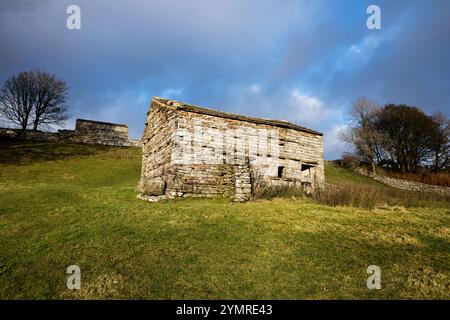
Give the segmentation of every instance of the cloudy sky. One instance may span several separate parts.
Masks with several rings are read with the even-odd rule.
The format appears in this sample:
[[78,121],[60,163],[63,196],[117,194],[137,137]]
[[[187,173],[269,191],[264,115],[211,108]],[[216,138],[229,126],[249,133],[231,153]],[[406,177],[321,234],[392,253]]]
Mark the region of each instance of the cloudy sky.
[[[65,80],[70,88],[70,104],[72,119],[66,124],[70,129],[77,117],[129,124],[131,137],[139,137],[142,132],[148,107],[152,96],[161,96],[231,112],[255,116],[288,120],[324,132],[326,159],[338,158],[345,148],[335,134],[347,124],[347,116],[352,100],[363,95],[381,103],[403,103],[419,106],[430,114],[439,110],[450,116],[450,0],[369,0],[152,0],[47,0],[0,0],[0,82],[20,71],[38,69],[48,71]],[[66,9],[71,3],[81,7],[81,30],[67,30],[66,25]],[[382,30],[369,30],[366,26],[367,8],[371,3],[381,7]]]

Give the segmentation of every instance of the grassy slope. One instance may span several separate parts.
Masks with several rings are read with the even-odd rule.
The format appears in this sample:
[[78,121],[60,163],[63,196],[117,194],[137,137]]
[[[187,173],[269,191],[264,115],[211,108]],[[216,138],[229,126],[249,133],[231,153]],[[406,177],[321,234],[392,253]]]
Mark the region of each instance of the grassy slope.
[[[137,200],[135,191],[140,169],[140,151],[136,149],[113,148],[72,145],[26,144],[0,146],[0,298],[146,298],[151,299],[174,298],[275,298],[448,298],[450,237],[449,208],[425,208],[368,211],[350,208],[332,208],[304,200],[278,200],[232,204],[226,199],[170,201],[152,204]],[[82,272],[82,290],[75,292],[65,289],[66,267],[72,264],[80,265]],[[368,291],[365,285],[367,268],[372,263],[382,268],[382,290]],[[345,179],[367,183],[375,182],[327,164],[326,172],[329,182]]]
[[375,187],[384,188],[390,188],[390,187],[380,183],[368,177],[361,175],[355,173],[338,166],[330,161],[325,161],[325,168],[326,182],[334,184],[345,182],[346,183],[357,183]]

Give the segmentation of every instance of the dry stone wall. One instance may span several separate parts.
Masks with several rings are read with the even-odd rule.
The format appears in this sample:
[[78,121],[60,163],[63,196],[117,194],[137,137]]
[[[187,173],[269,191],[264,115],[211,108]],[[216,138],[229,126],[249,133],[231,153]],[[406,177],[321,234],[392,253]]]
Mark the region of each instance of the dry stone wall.
[[390,177],[376,174],[369,172],[366,169],[360,168],[353,170],[358,173],[372,178],[375,180],[392,187],[404,190],[423,192],[431,192],[440,194],[446,196],[450,196],[450,187],[445,187],[439,186],[426,184],[418,182],[400,179]]
[[35,131],[28,130],[24,132],[20,129],[0,128],[0,138],[13,139],[27,140],[34,141],[54,141],[52,142],[61,141],[70,141],[74,136],[74,130],[60,130],[57,132],[46,132],[37,130]]
[[101,122],[89,120],[77,119],[75,130],[59,130],[55,132],[34,131],[28,130],[24,132],[20,130],[16,129],[0,128],[0,137],[12,139],[18,139],[36,141],[70,142],[77,143],[93,144],[117,146],[134,146],[138,147],[143,145],[140,140],[128,138],[128,128],[126,125]]

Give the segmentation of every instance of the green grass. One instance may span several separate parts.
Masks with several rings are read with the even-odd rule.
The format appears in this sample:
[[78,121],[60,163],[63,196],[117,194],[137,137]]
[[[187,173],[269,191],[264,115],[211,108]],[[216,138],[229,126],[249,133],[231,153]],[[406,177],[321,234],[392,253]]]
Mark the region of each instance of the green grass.
[[[352,208],[323,206],[310,200],[277,199],[235,204],[226,199],[191,199],[149,203],[137,200],[135,190],[140,172],[140,150],[136,148],[99,147],[68,144],[35,143],[9,144],[1,143],[0,152],[0,299],[71,299],[114,298],[163,299],[392,299],[449,299],[450,209],[443,207],[387,208],[370,211]],[[327,164],[326,173],[329,182],[348,179],[371,185],[374,181]],[[67,265],[79,264],[82,274],[81,291],[71,291],[65,287]],[[373,291],[366,289],[367,267],[374,263],[382,269],[382,289]]]
[[330,161],[325,161],[325,168],[326,182],[334,185],[338,188],[325,190],[316,197],[319,202],[328,204],[332,203],[347,204],[354,206],[366,208],[392,206],[432,208],[448,208],[450,205],[450,197],[428,192],[417,192],[397,189],[381,183],[373,179],[356,173],[341,167],[335,163]]
[[325,168],[326,182],[331,184],[348,183],[358,183],[358,184],[371,187],[392,189],[390,187],[383,184],[368,177],[364,176],[343,168],[337,165],[331,161],[325,161]]

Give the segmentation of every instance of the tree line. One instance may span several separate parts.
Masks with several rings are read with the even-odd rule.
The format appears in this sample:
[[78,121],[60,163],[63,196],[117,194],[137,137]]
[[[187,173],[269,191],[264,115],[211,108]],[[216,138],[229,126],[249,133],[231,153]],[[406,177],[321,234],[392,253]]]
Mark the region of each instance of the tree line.
[[450,169],[450,121],[443,113],[438,112],[430,116],[424,113],[420,108],[403,104],[389,104],[381,106],[367,98],[359,98],[353,103],[351,111],[351,124],[345,131],[341,132],[341,138],[353,146],[355,154],[363,161],[369,164],[375,173],[377,166],[399,171],[403,173],[410,173],[417,172],[424,168],[430,168],[436,171]]
[[64,81],[51,74],[40,71],[26,71],[12,76],[5,81],[0,91],[0,116],[5,120],[19,127],[24,131],[28,129],[36,130],[40,127],[54,125],[62,125],[69,118],[68,109],[66,102],[68,89]]

